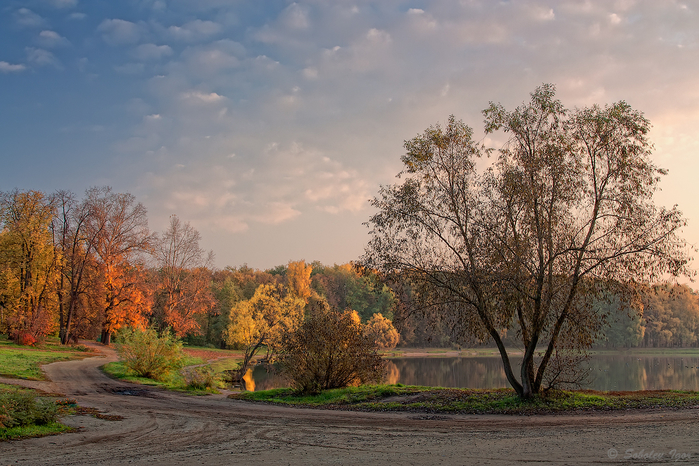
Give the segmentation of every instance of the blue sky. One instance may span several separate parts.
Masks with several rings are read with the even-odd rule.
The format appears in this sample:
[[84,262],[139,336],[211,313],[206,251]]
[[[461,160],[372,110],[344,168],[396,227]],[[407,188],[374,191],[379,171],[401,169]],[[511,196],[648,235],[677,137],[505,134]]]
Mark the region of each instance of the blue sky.
[[699,16],[697,3],[670,1],[495,1],[489,0],[377,1],[73,0],[5,0],[0,7],[0,189],[71,190],[79,194],[91,186],[111,185],[117,191],[131,191],[148,209],[151,229],[162,232],[173,213],[200,230],[203,248],[215,250],[217,267],[244,264],[261,269],[299,259],[341,263],[358,258],[368,238],[364,223],[372,213],[368,201],[382,184],[392,183],[399,169],[403,142],[453,113],[482,135],[482,109],[495,100],[510,108],[522,103],[539,83],[556,83],[559,98],[570,107],[625,100],[651,120],[656,163],[669,169],[657,198],[661,205],[678,205],[690,222],[683,235],[693,244],[699,244],[698,182],[699,166]]

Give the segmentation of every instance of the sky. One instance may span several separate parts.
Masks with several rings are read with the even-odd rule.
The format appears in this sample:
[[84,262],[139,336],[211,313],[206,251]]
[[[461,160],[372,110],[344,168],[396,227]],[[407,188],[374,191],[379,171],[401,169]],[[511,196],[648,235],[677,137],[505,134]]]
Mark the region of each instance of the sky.
[[70,190],[81,196],[88,187],[109,185],[118,192],[130,192],[147,207],[150,229],[163,232],[172,213],[191,223],[202,235],[201,247],[215,252],[217,268],[242,265],[263,269],[301,259],[332,265],[358,259],[368,240],[369,200],[400,171],[403,143],[452,114],[474,128],[476,139],[484,138],[482,110],[493,100],[511,109],[528,100],[530,92],[543,83],[553,83],[562,102],[569,108],[625,101],[651,120],[655,163],[669,170],[656,197],[658,205],[678,205],[689,222],[682,234],[692,245],[699,245],[699,53],[699,3],[686,1],[574,0],[297,1],[265,0],[2,0],[0,14],[0,190]]

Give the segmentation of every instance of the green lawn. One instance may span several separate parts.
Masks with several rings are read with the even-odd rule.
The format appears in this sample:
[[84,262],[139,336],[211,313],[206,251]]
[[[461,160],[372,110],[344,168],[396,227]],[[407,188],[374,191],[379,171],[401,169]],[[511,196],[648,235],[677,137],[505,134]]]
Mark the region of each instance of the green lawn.
[[39,366],[58,361],[64,361],[88,357],[93,354],[80,347],[62,346],[55,341],[49,341],[37,348],[20,346],[1,335],[0,340],[0,376],[33,380],[45,380],[45,376]]
[[406,386],[398,385],[388,385],[366,386],[329,390],[316,395],[303,395],[295,393],[292,389],[279,389],[231,394],[228,398],[304,407],[314,407],[368,411],[406,411],[438,413],[487,414],[541,414],[586,411],[602,411],[634,409],[695,407],[699,405],[699,392],[665,391],[613,392],[581,391],[553,391],[529,400],[521,400],[512,389],[495,389],[483,390]]

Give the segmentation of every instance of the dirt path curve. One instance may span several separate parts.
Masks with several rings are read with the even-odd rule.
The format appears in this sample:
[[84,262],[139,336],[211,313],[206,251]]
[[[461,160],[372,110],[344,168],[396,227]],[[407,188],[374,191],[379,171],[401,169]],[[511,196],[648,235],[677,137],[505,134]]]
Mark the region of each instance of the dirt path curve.
[[[109,465],[116,464],[167,465],[290,464],[392,465],[455,464],[501,465],[520,464],[552,465],[609,464],[654,464],[670,462],[699,465],[699,409],[626,413],[534,416],[491,416],[364,413],[290,408],[234,401],[221,396],[190,396],[114,381],[100,371],[99,366],[117,358],[112,350],[100,346],[103,357],[51,364],[43,367],[52,382],[34,383],[38,388],[76,398],[81,405],[95,407],[109,414],[124,416],[123,421],[108,421],[85,416],[70,416],[65,422],[80,429],[78,433],[0,443],[0,465]],[[646,455],[645,461],[624,458],[634,454]]]

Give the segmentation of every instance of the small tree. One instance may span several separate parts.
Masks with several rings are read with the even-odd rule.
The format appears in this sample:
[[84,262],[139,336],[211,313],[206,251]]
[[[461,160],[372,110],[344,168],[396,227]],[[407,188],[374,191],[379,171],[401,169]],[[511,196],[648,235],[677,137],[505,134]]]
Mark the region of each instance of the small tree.
[[118,338],[117,351],[125,366],[140,376],[160,380],[167,378],[170,373],[184,366],[184,354],[182,350],[182,345],[169,331],[159,335],[155,329],[149,328],[144,330],[128,328],[121,330]]
[[271,285],[260,285],[251,299],[237,303],[231,311],[231,321],[226,333],[226,343],[231,346],[240,348],[244,350],[244,358],[233,381],[240,381],[245,374],[253,358],[263,346],[267,347],[268,359],[274,355],[284,335],[296,329],[301,324],[305,304],[304,300],[291,294],[283,295],[283,287]]
[[391,349],[396,347],[400,339],[400,336],[390,320],[386,318],[380,313],[375,313],[365,326],[365,332],[376,344],[381,349]]
[[384,370],[384,362],[377,351],[378,347],[372,338],[365,334],[358,315],[355,311],[334,312],[326,305],[320,304],[312,311],[311,315],[296,332],[291,333],[284,341],[280,358],[283,372],[297,390],[304,393],[317,393],[323,390],[380,381]]

